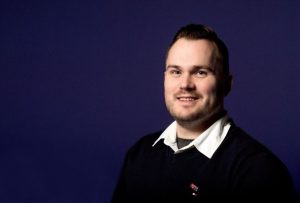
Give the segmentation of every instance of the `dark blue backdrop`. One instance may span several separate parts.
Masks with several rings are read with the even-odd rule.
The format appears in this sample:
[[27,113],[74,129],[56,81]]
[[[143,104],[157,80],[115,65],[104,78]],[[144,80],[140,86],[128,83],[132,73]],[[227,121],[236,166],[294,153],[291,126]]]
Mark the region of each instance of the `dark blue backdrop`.
[[226,101],[226,106],[235,122],[267,146],[282,159],[291,172],[300,195],[300,186],[299,89],[300,39],[300,2],[296,0],[279,1],[275,0],[239,1],[161,0],[142,1],[136,0],[88,1],[90,0],[44,1],[2,0],[0,4],[0,144],[0,202],[109,202],[121,166],[125,151],[142,135],[167,127],[171,119],[165,109],[163,101],[163,74],[165,50],[175,31],[181,26],[188,23],[201,23],[210,25],[215,29],[228,45],[231,56],[231,68],[235,78],[233,90]]

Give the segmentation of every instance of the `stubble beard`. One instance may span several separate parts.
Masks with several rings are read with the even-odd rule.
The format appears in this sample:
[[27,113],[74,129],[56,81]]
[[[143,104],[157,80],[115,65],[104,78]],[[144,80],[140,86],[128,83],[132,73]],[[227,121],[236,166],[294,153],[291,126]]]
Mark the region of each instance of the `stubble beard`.
[[182,115],[177,108],[177,111],[174,106],[174,104],[172,104],[166,101],[166,106],[170,114],[177,122],[177,123],[181,125],[189,128],[193,128],[199,126],[203,126],[210,125],[219,117],[218,115],[222,113],[224,111],[222,103],[218,103],[214,105],[210,106],[205,105],[200,109],[198,109],[193,112],[187,115]]

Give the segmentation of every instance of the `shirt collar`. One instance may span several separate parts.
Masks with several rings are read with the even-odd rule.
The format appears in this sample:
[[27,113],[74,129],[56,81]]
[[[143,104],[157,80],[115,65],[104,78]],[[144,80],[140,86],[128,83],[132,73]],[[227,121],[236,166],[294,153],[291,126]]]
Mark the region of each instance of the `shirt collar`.
[[211,158],[214,153],[220,145],[224,139],[231,125],[229,121],[228,116],[226,115],[218,120],[202,133],[194,140],[188,145],[180,149],[178,149],[176,141],[176,134],[177,122],[175,121],[169,125],[156,141],[155,141],[153,145],[154,147],[159,140],[164,139],[164,144],[170,147],[175,153],[179,153],[191,148],[194,147],[201,153],[205,155],[206,157]]

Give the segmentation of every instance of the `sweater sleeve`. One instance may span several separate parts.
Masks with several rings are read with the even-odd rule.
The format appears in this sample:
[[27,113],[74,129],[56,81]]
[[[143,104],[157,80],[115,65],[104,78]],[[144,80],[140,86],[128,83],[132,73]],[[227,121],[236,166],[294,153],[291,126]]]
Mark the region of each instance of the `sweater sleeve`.
[[296,193],[294,190],[293,182],[288,170],[284,164],[276,157],[271,154],[267,153],[259,153],[261,154],[256,154],[249,157],[241,163],[237,171],[238,171],[235,178],[236,182],[235,189],[241,196],[245,197],[249,200],[254,201],[264,201],[268,202],[272,201],[281,202],[298,202]]
[[139,140],[130,148],[126,154],[116,187],[112,197],[111,203],[135,202],[135,198],[140,194],[135,194],[136,188],[138,192],[140,188],[134,184],[136,181],[140,182],[136,176],[136,170],[140,170],[140,161],[145,159],[145,151],[151,149],[154,142],[160,134],[160,130],[159,132],[150,134],[143,137]]
[[112,197],[111,203],[127,202],[125,197],[126,191],[125,192],[126,186],[126,180],[125,182],[126,176],[126,165],[128,157],[128,152],[124,160],[123,166],[122,166],[118,181]]

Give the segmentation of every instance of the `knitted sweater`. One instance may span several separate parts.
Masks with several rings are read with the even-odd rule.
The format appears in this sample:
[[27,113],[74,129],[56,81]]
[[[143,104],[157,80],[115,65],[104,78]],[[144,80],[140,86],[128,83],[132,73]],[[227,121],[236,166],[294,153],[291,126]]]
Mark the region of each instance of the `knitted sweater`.
[[142,203],[149,202],[158,203],[163,202],[167,203],[178,202],[186,203],[191,202],[215,202],[219,200],[223,202],[251,202],[255,201],[260,202],[264,201],[269,202],[274,200],[281,202],[297,202],[295,193],[290,175],[287,169],[284,165],[274,154],[261,144],[234,125],[232,125],[225,139],[214,154],[210,159],[203,155],[195,147],[180,153],[176,153],[161,140],[154,146],[152,146],[156,139],[160,136],[161,132],[148,135],[139,140],[128,152],[123,166],[118,184],[112,199],[112,203],[126,202],[130,203],[137,202]]

